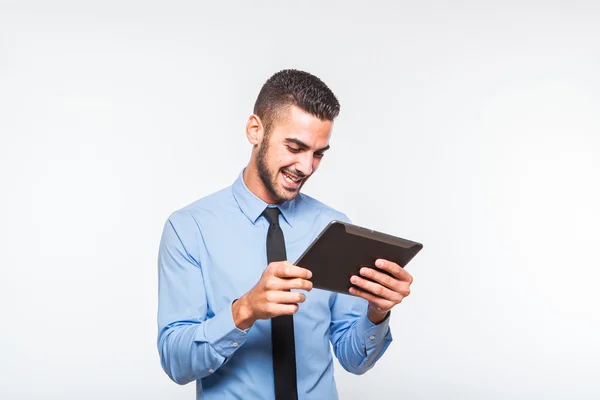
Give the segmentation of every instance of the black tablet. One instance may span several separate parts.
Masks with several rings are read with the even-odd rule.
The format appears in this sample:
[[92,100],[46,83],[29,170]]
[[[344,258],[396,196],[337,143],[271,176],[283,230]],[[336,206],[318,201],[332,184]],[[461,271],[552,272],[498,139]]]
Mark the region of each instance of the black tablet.
[[374,266],[376,260],[380,258],[395,262],[402,267],[406,266],[424,246],[420,243],[397,237],[345,222],[334,220],[328,224],[294,264],[312,271],[313,287],[349,295],[349,288],[355,286],[349,281],[352,275],[360,276],[359,271],[361,267],[366,266],[387,273]]

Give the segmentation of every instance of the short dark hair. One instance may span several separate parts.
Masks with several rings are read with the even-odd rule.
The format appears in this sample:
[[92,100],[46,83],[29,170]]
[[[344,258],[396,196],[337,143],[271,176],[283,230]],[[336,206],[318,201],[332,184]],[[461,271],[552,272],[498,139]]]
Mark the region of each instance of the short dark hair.
[[332,121],[339,115],[340,105],[335,95],[319,78],[307,72],[293,69],[287,69],[278,72],[271,76],[262,87],[260,91],[254,106],[254,112],[262,121],[266,134],[269,133],[275,121],[291,106],[296,106],[316,117],[324,121]]

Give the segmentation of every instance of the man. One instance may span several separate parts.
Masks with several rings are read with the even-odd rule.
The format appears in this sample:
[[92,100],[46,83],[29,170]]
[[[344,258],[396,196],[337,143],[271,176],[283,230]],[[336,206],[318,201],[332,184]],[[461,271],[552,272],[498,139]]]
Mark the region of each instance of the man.
[[299,192],[303,185],[315,173],[328,149],[333,120],[338,116],[340,105],[331,90],[317,77],[303,71],[285,70],[273,75],[262,87],[246,126],[246,137],[253,147],[250,161],[232,185],[173,213],[165,224],[159,252],[159,271],[158,346],[162,367],[171,379],[181,385],[196,380],[197,399],[337,399],[330,343],[342,367],[355,374],[364,374],[382,356],[392,340],[389,324],[390,309],[409,294],[412,277],[398,265],[385,260],[377,260],[375,265],[392,273],[395,278],[366,267],[350,279],[358,288],[344,295],[312,288],[310,271],[293,265],[288,260],[295,260],[332,219],[349,221],[347,216]]

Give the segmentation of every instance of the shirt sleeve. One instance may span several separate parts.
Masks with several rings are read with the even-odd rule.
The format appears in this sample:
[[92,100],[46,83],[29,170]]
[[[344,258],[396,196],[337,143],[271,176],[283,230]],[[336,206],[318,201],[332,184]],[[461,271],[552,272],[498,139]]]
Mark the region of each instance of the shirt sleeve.
[[232,313],[232,302],[213,315],[208,316],[206,293],[202,270],[199,260],[198,245],[202,243],[200,230],[191,216],[180,211],[171,215],[165,224],[160,242],[158,260],[158,347],[162,368],[172,380],[179,384],[185,384],[211,374],[227,361],[240,346],[245,343],[249,329],[241,330],[235,326]]
[[391,330],[389,326],[389,313],[384,321],[376,325],[371,322],[367,316],[368,302],[364,299],[354,296],[335,293],[333,297],[331,308],[330,336],[335,355],[344,369],[355,374],[363,374],[373,367],[378,359],[383,355],[392,341]]

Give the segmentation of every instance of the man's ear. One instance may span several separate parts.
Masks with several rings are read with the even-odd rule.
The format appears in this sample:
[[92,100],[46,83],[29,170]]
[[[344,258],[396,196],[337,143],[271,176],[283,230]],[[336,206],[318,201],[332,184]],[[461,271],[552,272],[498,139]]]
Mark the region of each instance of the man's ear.
[[260,119],[256,114],[252,114],[249,118],[246,127],[246,135],[248,140],[252,145],[257,146],[262,140],[264,133],[264,128],[262,123]]

